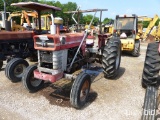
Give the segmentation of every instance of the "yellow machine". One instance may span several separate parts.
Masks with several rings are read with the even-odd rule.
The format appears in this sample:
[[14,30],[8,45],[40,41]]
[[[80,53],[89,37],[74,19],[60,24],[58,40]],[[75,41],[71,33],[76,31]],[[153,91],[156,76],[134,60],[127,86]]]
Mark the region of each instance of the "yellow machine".
[[160,23],[159,25],[155,27],[155,30],[154,28],[150,34],[152,37],[153,35],[153,39],[157,41],[158,40],[160,40]]
[[[89,25],[87,23],[85,26],[85,29],[88,29]],[[90,29],[94,29],[96,28],[92,25],[91,24]]]
[[122,16],[117,15],[114,23],[114,30],[113,37],[120,37],[121,43],[121,47],[122,51],[126,51],[131,53],[133,56],[138,57],[140,52],[140,37],[138,33],[138,15],[137,17],[134,13],[133,15],[129,16],[126,15]]
[[[8,18],[8,21],[12,21],[12,31],[17,31],[22,30],[20,31],[26,30],[26,27],[34,29],[37,29],[38,27],[38,19],[37,21],[38,16],[37,12],[33,11],[27,11],[21,10],[23,11],[19,11],[11,13]],[[42,30],[50,30],[51,21],[51,17],[48,13],[47,15],[41,15],[41,26]],[[11,20],[15,17],[20,17],[20,23],[18,24],[14,21]],[[24,27],[24,23],[26,22],[26,24]],[[32,19],[29,18],[32,17]]]
[[[159,15],[155,15],[154,18],[150,18],[146,16],[144,16],[138,17],[138,21],[142,22],[137,24],[141,27],[138,27],[138,32],[143,40],[144,41],[148,40],[148,38],[151,42],[153,39],[159,39],[158,35],[159,37],[159,31],[158,33],[159,29],[159,25],[157,28],[155,25],[155,24],[157,21],[159,17],[157,16]],[[143,32],[143,21],[149,21],[149,24],[145,32]]]
[[105,33],[109,34],[113,34],[114,26],[112,25],[106,25],[102,27],[102,31]]
[[104,25],[102,25],[102,30],[104,33],[112,35],[113,34],[114,26],[114,21],[112,19],[110,22]]
[[150,22],[144,34],[143,33],[143,37],[144,41],[147,37],[147,36],[151,30],[155,25],[155,24],[159,17],[157,16],[159,15],[155,15],[153,19],[150,18],[146,19],[148,18],[144,19],[144,21],[148,21],[146,20],[150,21]]
[[19,11],[11,13],[8,18],[8,21],[10,21],[14,18],[12,17],[20,17],[20,19],[21,19],[19,24],[18,24],[14,21],[12,21],[12,31],[26,30],[26,29],[23,25],[25,21],[27,22],[27,26],[31,28],[32,28],[33,22],[31,26],[31,23],[29,17],[37,18],[38,17],[37,14],[38,16],[37,12],[33,11],[27,11],[21,10],[23,11]]
[[142,23],[138,23],[138,31],[137,35],[140,36],[141,39],[143,35],[143,24]]
[[[143,28],[143,22],[146,21],[152,21],[153,19],[146,16],[138,16],[138,31],[137,36],[141,37],[140,38],[140,40],[141,38],[142,40],[145,33],[145,37],[147,34],[146,30],[145,32],[144,34]],[[148,31],[148,30],[147,29],[147,31]]]
[[44,30],[50,30],[51,20],[51,16],[48,14],[44,15],[41,15],[41,29]]

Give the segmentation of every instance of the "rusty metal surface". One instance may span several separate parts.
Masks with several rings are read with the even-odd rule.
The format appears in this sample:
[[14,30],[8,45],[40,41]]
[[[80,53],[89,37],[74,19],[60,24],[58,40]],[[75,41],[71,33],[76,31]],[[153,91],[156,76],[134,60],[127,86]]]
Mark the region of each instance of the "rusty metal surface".
[[0,40],[16,40],[14,39],[18,40],[23,39],[33,38],[34,33],[32,32],[34,31],[22,31],[16,32],[18,31],[14,32],[15,31],[10,32],[6,31],[8,32],[4,31],[6,32],[0,32]]
[[23,8],[27,9],[25,8],[30,9],[40,11],[44,10],[42,11],[52,10],[61,11],[61,8],[57,7],[44,4],[42,4],[34,2],[21,2],[17,3],[12,3],[11,6],[15,6],[18,7]]
[[34,77],[41,80],[49,81],[53,83],[57,81],[58,80],[60,80],[63,76],[63,72],[57,73],[56,73],[53,75],[41,72],[40,72],[37,70],[35,70],[34,73]]

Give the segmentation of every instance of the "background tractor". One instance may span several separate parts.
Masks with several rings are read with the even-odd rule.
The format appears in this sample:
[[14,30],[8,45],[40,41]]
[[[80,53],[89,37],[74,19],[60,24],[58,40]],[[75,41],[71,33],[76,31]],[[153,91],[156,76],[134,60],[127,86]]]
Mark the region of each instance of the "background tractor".
[[117,15],[114,22],[114,31],[113,36],[120,37],[121,43],[122,44],[121,47],[122,51],[126,51],[132,54],[133,56],[138,57],[140,53],[140,36],[136,33],[138,33],[138,17],[134,14],[130,16],[124,15],[125,16],[121,16]]
[[[23,58],[21,59],[32,58],[29,60],[34,60],[34,62],[37,58],[37,54],[35,48],[34,50],[33,36],[36,34],[48,33],[50,30],[50,26],[49,28],[50,23],[49,23],[51,18],[50,15],[44,15],[38,16],[38,14],[39,10],[35,11],[25,11],[23,10],[19,12],[15,12],[11,13],[2,11],[0,13],[0,24],[1,28],[0,33],[0,69],[1,69],[3,65],[3,61],[7,60],[7,64],[12,58]],[[19,65],[17,68],[16,65],[17,65],[22,61],[24,64],[24,60],[16,60],[18,61],[16,62],[18,63],[8,67],[11,67],[13,71],[17,73],[17,77],[15,76],[9,76],[9,79],[13,80],[13,82],[15,82],[14,80],[19,78],[19,76],[21,80],[21,73],[24,69],[27,66],[23,66]],[[14,17],[19,17],[19,21],[20,21],[19,25],[17,24],[11,24],[11,22],[13,22]],[[29,29],[26,29],[26,27],[23,27],[24,24],[28,24],[25,26],[29,26]],[[44,23],[45,24],[41,25],[41,18]],[[4,17],[6,13],[6,20]],[[26,65],[28,65],[28,64],[25,60]],[[4,23],[6,22],[7,24]]]
[[[23,12],[27,13],[22,15],[22,12],[10,14],[9,12],[6,13],[2,11],[0,13],[0,19],[1,17],[0,23],[2,28],[0,34],[0,69],[1,69],[3,65],[3,61],[5,60],[10,61],[11,59],[16,57],[26,59],[24,58],[33,57],[35,55],[36,51],[34,49],[33,41],[33,37],[35,33],[32,31],[20,31],[14,32],[16,31],[11,31],[11,26],[10,22],[12,22],[12,17],[17,16],[22,16],[21,17],[24,22],[24,17],[22,17],[23,16],[29,14],[24,11]],[[20,30],[24,29],[24,27],[20,25],[18,26],[17,27],[13,25],[14,28],[18,28]],[[6,20],[6,21],[5,21],[4,14],[6,14]],[[7,20],[7,24],[4,23],[6,22]],[[7,19],[8,17],[8,21]]]
[[[16,6],[20,6],[24,8],[37,9],[35,8],[47,9],[47,8],[53,11],[52,16],[52,22],[56,27],[56,33],[40,35],[34,35],[34,47],[37,51],[38,55],[38,65],[34,65],[27,67],[23,75],[22,80],[23,84],[28,91],[34,92],[40,89],[43,85],[45,81],[49,81],[53,83],[64,78],[68,79],[73,81],[70,94],[70,101],[72,106],[76,108],[82,108],[85,104],[90,90],[91,82],[91,78],[89,74],[85,73],[85,71],[78,74],[72,74],[79,69],[84,65],[88,65],[89,63],[94,62],[92,60],[96,58],[100,58],[104,71],[105,76],[108,78],[114,78],[117,76],[120,64],[121,56],[121,44],[119,39],[111,39],[108,41],[104,41],[107,37],[106,35],[100,34],[96,44],[90,44],[86,42],[86,38],[88,34],[88,29],[84,32],[70,33],[66,33],[60,34],[60,25],[63,24],[63,19],[55,17],[55,11],[61,9],[56,7],[32,2],[25,3],[21,3],[23,2],[14,4]],[[17,59],[13,59],[9,64],[5,72],[8,77],[12,75],[16,75],[13,71],[10,66],[16,63]],[[91,25],[95,16],[96,12],[100,11],[102,16],[102,11],[106,11],[106,9],[95,9],[91,10],[86,10],[90,12],[95,12],[94,16],[89,25],[89,29]],[[85,11],[74,11],[76,13]],[[22,62],[20,64],[26,66]]]
[[[10,82],[16,82],[20,81],[26,68],[29,64],[28,63],[25,59],[27,58],[31,58],[31,60],[37,60],[37,52],[34,48],[33,36],[36,34],[42,34],[43,30],[41,28],[41,14],[38,14],[38,21],[39,29],[34,31],[6,31],[0,32],[0,67],[2,67],[4,59],[5,60],[8,62],[5,69],[5,74],[8,79],[12,81]],[[40,10],[44,10],[49,9],[46,7],[41,7],[43,8],[38,8],[36,9],[37,13],[40,12],[42,11]],[[62,10],[59,8],[57,8],[57,10]],[[14,5],[14,2],[13,4],[10,5]],[[19,5],[18,7],[20,7]],[[56,8],[55,6],[54,8]]]

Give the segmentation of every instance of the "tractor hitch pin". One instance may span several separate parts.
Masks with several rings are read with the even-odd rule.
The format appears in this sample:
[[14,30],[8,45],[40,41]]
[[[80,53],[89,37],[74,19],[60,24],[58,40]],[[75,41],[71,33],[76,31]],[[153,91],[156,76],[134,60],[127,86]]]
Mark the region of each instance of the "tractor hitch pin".
[[94,19],[97,12],[96,10],[95,13],[90,23],[88,28],[86,29],[82,40],[80,44],[74,57],[70,65],[68,70],[70,71],[75,60],[80,49],[82,45],[84,40],[86,39],[88,33],[88,29],[89,30]]

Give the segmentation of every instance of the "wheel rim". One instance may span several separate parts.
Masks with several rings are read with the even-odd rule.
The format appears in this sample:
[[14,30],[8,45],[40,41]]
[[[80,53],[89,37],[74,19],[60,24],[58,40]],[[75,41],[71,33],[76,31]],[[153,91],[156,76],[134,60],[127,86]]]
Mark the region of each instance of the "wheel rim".
[[89,90],[89,82],[90,81],[86,80],[83,85],[80,92],[80,101],[85,101],[87,96],[88,96]]
[[118,69],[120,60],[120,51],[119,49],[117,54],[116,61],[116,69]]
[[22,77],[24,70],[25,72],[26,66],[23,64],[19,64],[15,67],[14,71],[14,75],[17,77]]
[[34,77],[33,73],[30,79],[30,82],[32,86],[37,87],[41,84],[42,80],[41,80],[34,78]]

